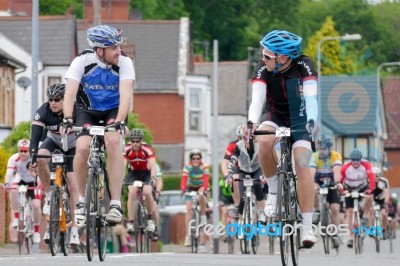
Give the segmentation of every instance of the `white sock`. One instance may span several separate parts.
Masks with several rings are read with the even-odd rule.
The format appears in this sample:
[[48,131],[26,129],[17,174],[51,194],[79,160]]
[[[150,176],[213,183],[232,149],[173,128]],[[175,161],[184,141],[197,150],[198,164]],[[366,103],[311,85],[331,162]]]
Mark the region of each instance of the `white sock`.
[[302,224],[306,225],[310,225],[312,224],[312,220],[313,214],[312,212],[307,212],[309,213],[302,213],[302,215],[303,219]]
[[85,203],[85,197],[79,196],[79,203]]
[[121,201],[119,200],[111,200],[110,202],[110,206],[114,206],[113,205],[120,207],[118,208],[121,208]]
[[277,192],[277,187],[278,183],[277,181],[277,177],[278,176],[274,175],[270,177],[265,178],[267,179],[268,189],[268,193],[276,194]]

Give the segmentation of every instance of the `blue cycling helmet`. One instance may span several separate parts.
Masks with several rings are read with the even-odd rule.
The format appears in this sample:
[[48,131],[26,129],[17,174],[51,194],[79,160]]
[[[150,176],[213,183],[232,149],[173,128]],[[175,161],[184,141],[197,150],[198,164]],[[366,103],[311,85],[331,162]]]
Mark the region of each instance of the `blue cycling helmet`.
[[362,153],[361,151],[357,149],[354,149],[350,152],[349,156],[351,160],[361,160],[362,158]]
[[287,31],[278,30],[274,30],[266,35],[260,42],[263,47],[277,54],[285,55],[293,59],[300,56],[300,47],[302,40],[302,38],[294,34]]
[[87,39],[90,46],[94,48],[95,47],[106,48],[116,44],[121,44],[123,40],[122,39],[122,30],[118,30],[111,26],[105,25],[100,25],[88,29],[87,32]]

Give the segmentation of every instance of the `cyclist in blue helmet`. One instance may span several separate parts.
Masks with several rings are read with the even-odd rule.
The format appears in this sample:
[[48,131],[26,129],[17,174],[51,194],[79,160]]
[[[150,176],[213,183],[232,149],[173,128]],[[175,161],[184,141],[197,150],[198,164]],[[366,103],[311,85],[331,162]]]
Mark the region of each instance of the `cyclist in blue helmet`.
[[[107,224],[117,224],[121,222],[122,215],[121,204],[121,190],[125,172],[124,161],[120,146],[121,136],[120,132],[125,129],[125,123],[130,109],[135,73],[132,60],[121,53],[122,31],[107,25],[101,25],[87,29],[87,36],[88,43],[94,49],[87,49],[74,59],[66,73],[66,84],[63,107],[64,115],[63,123],[65,128],[70,128],[74,122],[78,127],[86,124],[95,125],[114,125],[118,132],[108,132],[104,135],[107,152],[107,163],[110,180],[112,184],[110,210],[106,218]],[[74,158],[73,165],[79,188],[79,202],[75,214],[77,225],[81,228],[85,227],[86,216],[84,212],[85,191],[87,172],[87,162],[91,137],[88,132],[81,132],[77,135],[76,146],[76,154]],[[74,103],[78,106],[75,119],[72,116]],[[99,123],[104,120],[104,124]]]
[[[317,135],[319,131],[318,124],[317,82],[318,76],[313,61],[307,56],[301,54],[300,49],[302,38],[290,32],[282,30],[272,30],[260,41],[263,57],[256,67],[252,80],[252,101],[250,105],[248,119],[253,122],[253,131],[257,128],[263,130],[273,130],[278,127],[290,127],[291,129],[310,130],[309,125],[312,119],[315,123],[313,134]],[[298,184],[299,201],[303,218],[302,245],[306,248],[313,246],[316,240],[311,227],[312,223],[314,200],[314,189],[309,162],[312,154],[310,134],[302,133],[292,133],[291,138]],[[259,143],[259,159],[263,172],[267,179],[269,190],[265,210],[267,216],[274,216],[276,207],[276,194],[277,188],[276,175],[277,157],[275,149],[276,140],[274,135],[257,136]]]

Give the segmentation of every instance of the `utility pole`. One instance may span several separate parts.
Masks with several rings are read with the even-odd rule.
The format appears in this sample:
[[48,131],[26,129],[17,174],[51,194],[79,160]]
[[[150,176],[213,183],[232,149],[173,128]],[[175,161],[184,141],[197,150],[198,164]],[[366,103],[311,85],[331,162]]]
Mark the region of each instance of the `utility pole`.
[[101,24],[101,0],[92,0],[93,8],[93,26],[96,26]]
[[32,75],[31,98],[31,119],[38,108],[38,68],[39,46],[39,24],[38,20],[39,8],[38,9],[39,4],[39,0],[33,0],[32,5],[32,41],[31,45],[32,53]]

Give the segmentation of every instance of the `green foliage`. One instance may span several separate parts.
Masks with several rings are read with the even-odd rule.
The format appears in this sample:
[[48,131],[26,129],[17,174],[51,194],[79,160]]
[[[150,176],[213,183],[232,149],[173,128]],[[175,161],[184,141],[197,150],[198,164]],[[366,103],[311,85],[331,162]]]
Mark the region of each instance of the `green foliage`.
[[1,147],[5,149],[10,150],[15,153],[16,151],[17,153],[17,146],[16,146],[19,140],[24,138],[29,139],[30,139],[30,122],[22,122],[16,126],[12,131],[9,136],[8,135],[0,145],[0,147]]
[[4,183],[4,179],[7,167],[7,164],[9,159],[13,153],[11,150],[8,150],[4,148],[0,148],[0,183]]
[[127,125],[130,130],[134,128],[139,128],[143,130],[144,136],[144,141],[150,144],[153,142],[151,130],[143,123],[139,121],[138,115],[133,113],[129,113],[128,117],[128,121]]
[[163,178],[163,189],[164,191],[171,190],[180,190],[180,188],[181,176],[173,175],[164,175]]
[[143,19],[168,19],[175,20],[184,17],[188,16],[188,14],[185,10],[185,6],[184,5],[183,0],[143,0],[141,1],[131,0],[130,5],[130,9],[137,9],[141,12]]
[[61,15],[65,14],[66,10],[69,9],[71,10],[71,14],[73,14],[78,18],[82,19],[83,17],[83,5],[84,7],[83,1],[79,0],[40,0],[39,3],[39,11],[40,15]]

